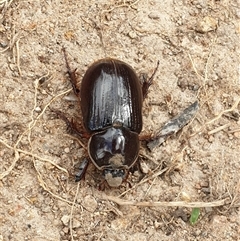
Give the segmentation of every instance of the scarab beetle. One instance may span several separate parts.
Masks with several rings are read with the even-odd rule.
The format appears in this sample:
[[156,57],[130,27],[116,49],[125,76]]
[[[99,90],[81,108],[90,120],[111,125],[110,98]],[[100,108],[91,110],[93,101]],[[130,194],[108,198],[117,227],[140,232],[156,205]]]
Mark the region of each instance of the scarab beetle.
[[[142,104],[157,68],[155,70],[151,78],[141,84],[139,79],[133,68],[129,65],[117,59],[105,58],[93,63],[87,70],[81,82],[80,91],[77,87],[76,82],[75,71],[71,71],[64,50],[69,76],[75,93],[79,99],[83,118],[83,126],[90,137],[88,141],[88,154],[91,161],[98,169],[102,171],[104,178],[110,187],[118,187],[127,177],[130,168],[137,162],[138,158],[140,145],[139,140],[139,135],[142,129]],[[89,160],[86,158],[80,168],[81,170],[76,177],[76,182],[81,179],[87,167]]]

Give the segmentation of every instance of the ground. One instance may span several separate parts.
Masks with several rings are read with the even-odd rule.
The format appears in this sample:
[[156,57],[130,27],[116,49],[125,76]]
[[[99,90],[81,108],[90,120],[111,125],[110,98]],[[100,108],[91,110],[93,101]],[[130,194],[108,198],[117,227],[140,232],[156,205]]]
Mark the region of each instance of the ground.
[[[0,198],[0,240],[64,241],[69,240],[158,240],[170,241],[203,240],[207,241],[224,240],[240,240],[240,184],[239,180],[240,166],[240,120],[239,35],[240,31],[239,22],[240,17],[239,0],[181,0],[93,1],[38,1],[2,0],[0,4],[1,8],[0,21]],[[79,83],[89,65],[100,58],[112,57],[122,60],[131,65],[140,77],[144,73],[150,76],[160,60],[160,64],[143,109],[144,126],[141,135],[157,132],[164,124],[198,99],[200,108],[190,123],[160,146],[155,147],[151,153],[146,147],[146,143],[142,143],[140,156],[142,169],[145,174],[141,182],[139,172],[132,173],[121,188],[98,190],[100,180],[98,172],[90,165],[83,182],[74,183],[74,175],[80,162],[86,154],[86,140],[80,140],[69,133],[65,123],[54,114],[53,109],[61,110],[70,119],[81,126],[81,115],[79,102],[70,101],[72,94],[62,50],[63,45],[66,49],[71,67],[77,70]],[[193,207],[200,207],[200,217],[193,226],[188,221]]]

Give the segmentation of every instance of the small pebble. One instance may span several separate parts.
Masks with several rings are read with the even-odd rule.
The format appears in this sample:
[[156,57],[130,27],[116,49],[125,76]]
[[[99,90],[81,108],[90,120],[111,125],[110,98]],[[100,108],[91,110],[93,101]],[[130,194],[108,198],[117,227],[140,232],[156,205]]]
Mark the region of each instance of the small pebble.
[[69,215],[64,215],[61,219],[62,223],[66,226],[68,225],[70,219]]
[[134,31],[130,31],[128,34],[131,39],[133,39],[137,37],[137,35]]
[[201,191],[206,194],[210,194],[211,192],[210,188],[202,188]]
[[199,22],[198,23],[196,27],[196,30],[201,33],[204,33],[216,30],[217,29],[218,21],[215,19],[211,17],[207,16],[205,17]]
[[234,134],[234,138],[235,137],[239,139],[240,139],[240,131],[236,131]]
[[68,147],[64,149],[65,154],[66,153],[69,153],[70,151],[70,147],[69,149]]
[[154,20],[159,19],[160,19],[160,17],[159,13],[155,12],[150,12],[152,13],[149,13],[148,17],[152,19],[156,19]]
[[206,214],[207,213],[209,213],[213,211],[213,208],[211,207],[205,207]]
[[141,162],[140,165],[142,172],[145,174],[149,173],[151,171],[147,164],[145,162]]
[[209,187],[209,182],[207,181],[200,181],[201,188],[202,187]]
[[66,234],[69,232],[69,228],[67,227],[65,227],[61,230]]
[[189,194],[183,191],[181,193],[181,198],[182,200],[187,202],[191,201],[191,198]]
[[77,228],[81,227],[82,224],[77,220],[75,218],[73,221],[73,228]]
[[97,202],[93,196],[89,195],[88,195],[83,199],[82,204],[82,206],[87,210],[90,212],[94,212],[97,208],[98,205]]
[[36,113],[37,112],[41,112],[41,108],[39,106],[35,108]]

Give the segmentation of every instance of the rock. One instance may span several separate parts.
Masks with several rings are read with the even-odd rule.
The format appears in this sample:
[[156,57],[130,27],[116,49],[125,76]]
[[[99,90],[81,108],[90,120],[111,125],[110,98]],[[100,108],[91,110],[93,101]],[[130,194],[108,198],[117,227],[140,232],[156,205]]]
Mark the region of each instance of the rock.
[[82,224],[80,224],[82,223],[77,220],[75,218],[73,221],[73,228],[77,228],[81,227]]
[[88,195],[83,199],[82,204],[82,205],[87,211],[92,212],[94,212],[96,209],[98,204],[97,203],[97,202],[93,196],[89,195]]
[[197,31],[201,33],[205,33],[211,31],[213,31],[217,29],[218,22],[219,21],[211,17],[207,16],[205,17],[204,17],[201,21],[197,23],[196,30]]
[[157,12],[153,12],[149,13],[148,17],[152,19],[156,19],[154,20],[159,19],[160,19],[160,14]]
[[126,230],[130,222],[130,219],[123,218],[119,218],[114,220],[111,222],[111,228],[114,230]]
[[137,35],[134,31],[130,31],[128,34],[131,39],[135,39],[137,36]]
[[40,112],[42,111],[40,107],[38,105],[35,109],[35,111],[39,113]]
[[69,221],[70,219],[69,215],[64,215],[61,219],[62,223],[66,226],[68,226]]

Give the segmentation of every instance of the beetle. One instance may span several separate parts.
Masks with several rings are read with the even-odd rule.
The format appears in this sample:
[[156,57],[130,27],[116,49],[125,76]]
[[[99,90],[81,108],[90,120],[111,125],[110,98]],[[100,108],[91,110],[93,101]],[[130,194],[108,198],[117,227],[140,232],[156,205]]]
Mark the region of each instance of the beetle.
[[[79,90],[77,83],[75,72],[71,70],[67,59],[65,48],[63,49],[68,72],[73,89],[79,101],[81,109],[83,125],[86,132],[90,137],[88,141],[88,154],[89,158],[85,158],[80,167],[80,171],[76,175],[76,181],[80,181],[83,177],[86,171],[90,159],[93,164],[102,172],[104,179],[110,187],[119,187],[122,183],[127,178],[129,170],[138,162],[140,145],[139,136],[142,129],[142,109],[143,101],[146,97],[148,90],[151,85],[159,64],[159,62],[151,77],[141,83],[135,71],[131,66],[124,62],[113,58],[107,58],[101,59],[95,62],[89,67],[84,75]],[[69,122],[69,123],[74,130],[76,128]]]

